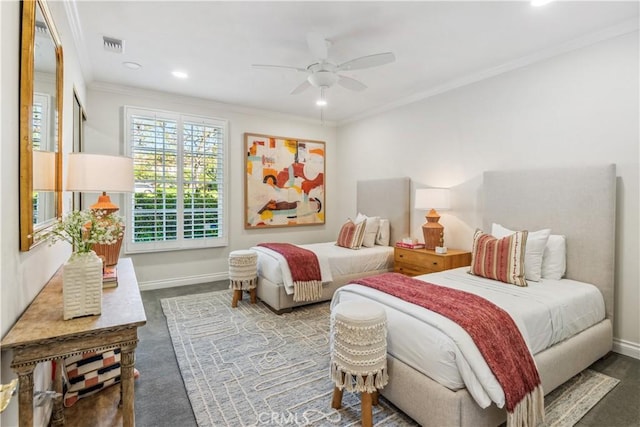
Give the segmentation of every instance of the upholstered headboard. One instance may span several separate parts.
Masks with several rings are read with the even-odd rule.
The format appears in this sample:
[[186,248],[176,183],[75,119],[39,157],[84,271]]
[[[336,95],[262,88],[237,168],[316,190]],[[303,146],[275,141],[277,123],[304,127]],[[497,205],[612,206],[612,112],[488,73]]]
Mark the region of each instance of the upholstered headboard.
[[490,230],[493,221],[511,229],[525,229],[533,231],[544,228],[551,228],[553,234],[562,234],[566,236],[567,246],[567,261],[566,278],[594,284],[600,289],[604,297],[607,316],[613,321],[614,290],[616,176],[615,165],[567,168],[512,171],[489,171],[484,173],[482,186],[483,202],[483,230]]
[[358,211],[368,216],[379,216],[382,218],[388,218],[390,223],[390,246],[403,237],[409,236],[410,230],[410,180],[407,176],[400,178],[395,178],[357,181],[357,207]]

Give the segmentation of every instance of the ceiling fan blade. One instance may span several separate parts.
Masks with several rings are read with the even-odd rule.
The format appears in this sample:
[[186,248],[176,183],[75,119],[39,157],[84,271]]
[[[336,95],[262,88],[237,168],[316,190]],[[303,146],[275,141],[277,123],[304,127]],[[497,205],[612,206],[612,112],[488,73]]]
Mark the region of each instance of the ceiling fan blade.
[[308,70],[307,69],[290,66],[277,65],[257,64],[252,64],[252,67],[258,69],[287,69],[296,71],[301,72],[308,72]]
[[338,65],[337,70],[341,71],[362,69],[367,68],[374,67],[390,63],[395,61],[395,55],[391,52],[386,52],[377,54],[369,55],[353,59],[342,64]]
[[339,77],[338,84],[344,87],[345,88],[356,91],[361,91],[366,90],[367,86],[359,81],[349,77],[340,75]]
[[311,87],[311,84],[307,81],[309,80],[305,80],[299,85],[290,92],[291,95],[295,95],[301,93],[310,87]]
[[326,60],[328,56],[328,42],[320,33],[308,32],[307,35],[307,42],[309,49],[313,56],[317,59]]

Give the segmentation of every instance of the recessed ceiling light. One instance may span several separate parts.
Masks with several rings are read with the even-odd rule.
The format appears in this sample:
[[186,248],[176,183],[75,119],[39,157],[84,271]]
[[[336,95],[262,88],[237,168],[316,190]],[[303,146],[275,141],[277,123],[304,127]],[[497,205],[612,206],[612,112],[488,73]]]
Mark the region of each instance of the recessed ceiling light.
[[535,7],[538,7],[546,5],[550,3],[555,0],[531,0],[531,5]]
[[173,70],[172,75],[177,78],[184,79],[188,78],[188,74],[186,72],[178,71],[174,71]]
[[142,67],[139,63],[133,62],[123,62],[122,65],[127,68],[134,70],[137,70],[141,68]]

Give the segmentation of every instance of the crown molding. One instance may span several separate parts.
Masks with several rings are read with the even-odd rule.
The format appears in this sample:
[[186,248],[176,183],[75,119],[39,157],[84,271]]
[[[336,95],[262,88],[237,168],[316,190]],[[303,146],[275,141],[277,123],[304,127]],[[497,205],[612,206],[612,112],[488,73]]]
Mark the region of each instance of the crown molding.
[[91,81],[93,78],[93,72],[83,33],[77,8],[77,0],[69,0],[64,2],[63,1],[64,8],[67,18],[78,57],[80,65],[85,81]]
[[293,115],[270,110],[247,107],[239,105],[226,103],[210,99],[194,97],[185,95],[135,87],[103,82],[93,82],[87,85],[88,89],[98,91],[109,93],[132,96],[137,96],[160,101],[169,101],[175,103],[206,108],[215,108],[240,114],[249,115],[293,121],[328,127],[336,127],[336,122],[332,121],[322,121],[306,117]]

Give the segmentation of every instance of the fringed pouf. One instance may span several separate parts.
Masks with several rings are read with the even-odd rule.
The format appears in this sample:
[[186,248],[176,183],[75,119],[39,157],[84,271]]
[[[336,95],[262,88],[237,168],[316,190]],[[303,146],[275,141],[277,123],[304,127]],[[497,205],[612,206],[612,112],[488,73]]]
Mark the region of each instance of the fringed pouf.
[[237,307],[238,301],[242,299],[242,294],[244,290],[249,291],[250,295],[250,300],[252,304],[256,304],[257,270],[257,253],[252,250],[238,250],[230,252],[228,260],[229,264],[229,272],[230,284],[229,288],[234,291],[232,303],[232,307]]
[[383,388],[388,382],[386,345],[386,314],[382,306],[374,302],[356,301],[346,301],[338,304],[332,309],[331,318],[331,376],[335,386],[333,393],[332,407],[338,410],[341,406],[343,390],[361,392],[361,418],[363,427],[372,426],[372,405],[378,405],[378,390]]

